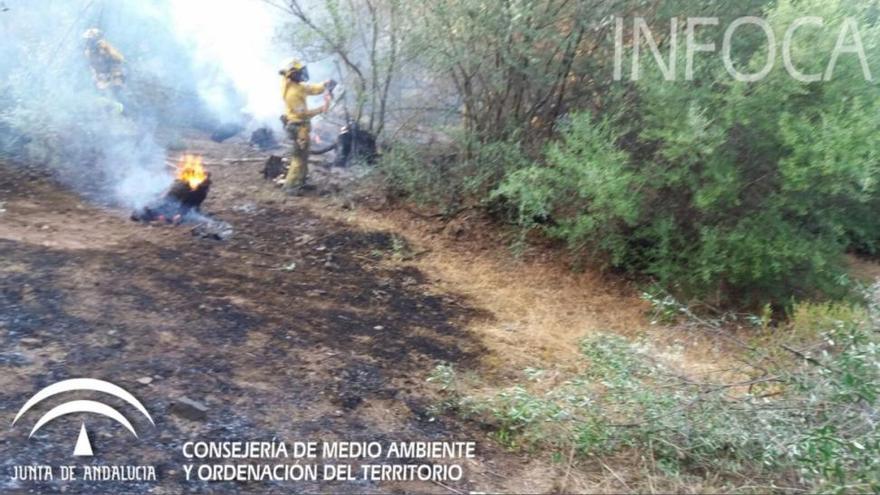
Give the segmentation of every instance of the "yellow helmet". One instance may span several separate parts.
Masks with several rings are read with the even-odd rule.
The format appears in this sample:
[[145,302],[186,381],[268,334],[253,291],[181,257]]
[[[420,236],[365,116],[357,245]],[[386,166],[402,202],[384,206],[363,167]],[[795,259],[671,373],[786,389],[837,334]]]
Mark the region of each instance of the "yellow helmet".
[[284,68],[284,72],[297,71],[301,70],[305,68],[305,64],[300,61],[301,60],[295,59],[291,59],[285,64]]
[[297,59],[293,59],[288,62],[280,72],[281,74],[299,81],[307,81],[309,78],[307,66],[304,63]]

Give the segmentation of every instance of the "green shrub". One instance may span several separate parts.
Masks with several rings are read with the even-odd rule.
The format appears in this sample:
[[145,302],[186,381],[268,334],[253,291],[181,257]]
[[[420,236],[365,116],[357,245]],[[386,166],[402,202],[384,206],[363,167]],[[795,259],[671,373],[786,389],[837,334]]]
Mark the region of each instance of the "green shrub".
[[420,205],[435,207],[448,211],[452,211],[466,204],[482,202],[505,175],[526,166],[529,162],[516,141],[481,143],[465,136],[459,136],[452,144],[436,148],[413,146],[402,143],[396,146],[380,160],[377,170],[381,175],[384,185],[392,195],[404,196]]
[[641,203],[638,195],[632,193],[640,188],[640,178],[628,169],[629,159],[628,154],[616,147],[611,124],[607,121],[595,123],[585,113],[574,117],[564,130],[561,142],[550,146],[547,153],[547,166],[535,165],[511,172],[492,194],[493,198],[507,201],[515,205],[519,223],[527,229],[539,226],[534,220],[551,216],[558,222],[544,228],[552,235],[565,239],[571,248],[578,250],[588,247],[609,253],[613,264],[621,264],[627,252],[627,241],[618,234],[630,229],[641,215]]
[[[545,162],[509,174],[494,193],[514,203],[524,229],[536,228],[534,215],[551,215],[557,225],[539,227],[583,254],[601,255],[607,265],[652,277],[674,292],[719,303],[790,303],[790,299],[843,294],[848,288],[841,255],[850,248],[874,253],[880,239],[880,222],[876,213],[880,200],[880,96],[872,83],[865,81],[856,56],[841,56],[832,80],[811,84],[800,83],[779,67],[763,80],[754,83],[736,82],[723,68],[720,57],[697,59],[695,81],[664,82],[656,67],[649,65],[634,90],[638,97],[613,100],[606,112],[626,119],[593,118],[587,113],[572,114],[558,143],[548,147]],[[844,18],[869,19],[870,9],[861,3],[808,0],[799,2],[782,1],[767,14],[781,46],[784,30],[805,11],[825,19],[825,30],[813,29],[795,44],[794,57],[801,71],[817,74],[826,67]],[[862,22],[859,27],[870,62],[879,65],[880,25]],[[762,67],[767,47],[738,46],[747,67]]]
[[382,156],[378,164],[377,170],[381,175],[385,187],[392,196],[404,196],[421,205],[431,205],[442,204],[452,198],[453,192],[447,188],[448,181],[441,180],[447,168],[445,164],[436,159],[432,161],[428,154],[423,152],[412,146],[401,144],[394,147]]

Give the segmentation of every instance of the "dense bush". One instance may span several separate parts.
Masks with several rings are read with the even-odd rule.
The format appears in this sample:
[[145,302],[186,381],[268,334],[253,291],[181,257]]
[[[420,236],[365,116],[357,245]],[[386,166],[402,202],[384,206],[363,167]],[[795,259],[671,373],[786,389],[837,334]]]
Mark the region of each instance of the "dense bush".
[[628,168],[630,161],[629,154],[615,146],[616,138],[608,121],[593,122],[584,114],[574,118],[566,128],[561,142],[551,145],[547,151],[547,166],[532,166],[511,172],[492,193],[492,197],[515,204],[517,212],[516,220],[526,229],[539,226],[534,220],[551,216],[557,221],[552,225],[544,227],[550,234],[565,239],[574,250],[597,249],[609,253],[613,264],[622,265],[627,254],[627,240],[617,234],[630,229],[641,216],[642,202],[638,193],[642,178]]
[[[675,294],[717,304],[786,306],[794,299],[843,295],[850,287],[843,268],[845,251],[876,253],[880,244],[880,155],[880,96],[874,83],[865,80],[858,56],[842,52],[830,79],[807,83],[795,79],[784,67],[782,53],[786,31],[803,15],[822,17],[824,25],[799,28],[793,39],[792,62],[802,74],[825,74],[847,18],[855,21],[871,69],[880,67],[880,24],[870,2],[799,0],[728,2],[620,2],[609,12],[629,20],[634,16],[646,17],[665,57],[669,52],[671,16],[719,16],[720,26],[698,29],[696,43],[716,43],[717,53],[695,56],[692,80],[687,80],[686,22],[679,22],[676,81],[667,81],[643,45],[639,81],[613,81],[611,75],[614,29],[605,5],[581,10],[565,2],[514,3],[494,10],[479,2],[461,0],[425,14],[427,21],[415,28],[410,43],[431,38],[436,22],[456,27],[441,44],[419,46],[424,71],[451,74],[463,109],[461,130],[451,134],[452,144],[442,151],[402,145],[383,160],[382,171],[392,191],[453,212],[464,203],[500,206],[527,232],[535,228],[565,241],[574,252],[600,260],[604,265],[651,278]],[[756,27],[740,27],[732,43],[732,60],[741,73],[756,73],[765,65],[769,48],[776,54],[774,69],[759,82],[736,81],[724,66],[721,50],[725,30],[734,17],[759,14],[774,27],[775,47]],[[851,30],[841,43],[852,47],[856,36]],[[559,9],[556,24],[543,17]],[[629,54],[624,54],[624,80],[628,75]],[[485,41],[474,48],[475,35]]]
[[[723,302],[754,302],[839,293],[844,285],[842,254],[848,249],[875,252],[880,235],[877,212],[880,177],[880,96],[872,83],[865,81],[857,56],[841,56],[832,80],[803,84],[778,67],[766,79],[752,83],[734,81],[717,58],[697,63],[695,81],[664,82],[656,67],[637,83],[631,96],[609,109],[627,117],[614,123],[582,113],[572,115],[559,143],[549,147],[545,163],[510,174],[495,192],[516,204],[527,229],[534,214],[553,214],[559,224],[546,230],[580,251],[604,255],[609,265],[649,275],[679,292]],[[805,12],[825,18],[826,29],[805,30],[792,55],[802,73],[820,73],[826,68],[844,18],[869,19],[867,5],[811,0],[779,3],[767,16],[781,45],[785,29]],[[861,22],[858,27],[871,63],[878,61],[879,26]],[[750,73],[764,65],[767,49],[759,45],[739,47]]]

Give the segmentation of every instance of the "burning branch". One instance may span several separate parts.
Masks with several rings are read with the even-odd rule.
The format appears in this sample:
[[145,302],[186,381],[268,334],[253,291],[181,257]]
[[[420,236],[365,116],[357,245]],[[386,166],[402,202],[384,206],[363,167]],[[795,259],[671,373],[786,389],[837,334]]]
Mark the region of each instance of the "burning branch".
[[194,191],[209,177],[204,168],[201,156],[185,154],[179,161],[178,168],[177,180],[188,184],[189,188]]

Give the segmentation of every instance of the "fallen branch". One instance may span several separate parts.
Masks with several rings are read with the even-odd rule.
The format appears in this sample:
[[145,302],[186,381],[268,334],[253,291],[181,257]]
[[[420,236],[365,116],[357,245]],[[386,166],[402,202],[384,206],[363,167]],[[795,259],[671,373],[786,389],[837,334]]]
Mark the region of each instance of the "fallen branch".
[[834,370],[814,358],[808,356],[802,352],[795,349],[791,347],[786,344],[779,344],[783,349],[804,360],[812,364],[833,372]]

